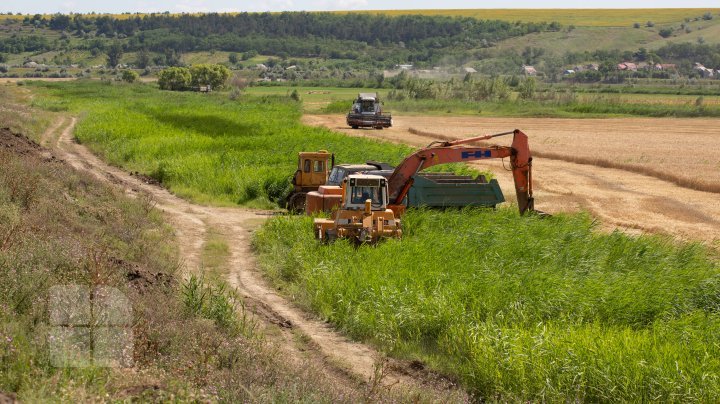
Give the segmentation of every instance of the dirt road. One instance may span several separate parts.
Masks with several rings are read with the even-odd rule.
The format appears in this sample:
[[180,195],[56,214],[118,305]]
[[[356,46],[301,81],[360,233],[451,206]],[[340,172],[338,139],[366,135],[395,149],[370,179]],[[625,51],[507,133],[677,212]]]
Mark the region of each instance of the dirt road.
[[[394,127],[386,130],[353,130],[347,127],[341,115],[306,115],[302,120],[307,124],[326,127],[345,134],[386,140],[421,147],[433,141],[502,132],[518,128],[528,134],[534,155],[533,174],[537,209],[551,213],[586,210],[600,220],[604,228],[669,234],[684,239],[705,241],[720,246],[720,178],[716,174],[720,168],[720,130],[716,119],[587,119],[489,118],[465,117],[394,117]],[[472,165],[495,172],[508,200],[514,200],[511,174],[503,169],[501,161],[482,161]],[[511,139],[500,138],[496,144],[510,144]]]
[[271,339],[275,341],[287,359],[299,367],[317,367],[328,379],[328,383],[340,384],[349,389],[363,388],[375,384],[398,391],[419,391],[443,401],[447,399],[464,401],[464,393],[452,388],[450,383],[429,373],[416,371],[417,364],[389,360],[368,346],[352,341],[333,330],[329,324],[311,317],[288,302],[264,281],[257,268],[250,244],[251,232],[273,212],[235,208],[224,208],[195,205],[177,197],[161,187],[147,183],[141,178],[106,164],[84,147],[73,140],[72,132],[77,119],[73,117],[57,120],[42,137],[42,144],[55,150],[58,156],[76,168],[90,173],[99,179],[123,188],[128,195],[135,197],[141,194],[149,194],[174,228],[182,256],[189,271],[197,271],[203,247],[210,229],[224,235],[230,250],[228,282],[241,294],[247,308],[253,312]]

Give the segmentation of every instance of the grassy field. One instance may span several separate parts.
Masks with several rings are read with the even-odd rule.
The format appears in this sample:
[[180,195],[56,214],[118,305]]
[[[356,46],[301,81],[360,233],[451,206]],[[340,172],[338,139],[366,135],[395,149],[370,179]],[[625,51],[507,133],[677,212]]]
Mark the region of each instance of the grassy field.
[[36,106],[55,111],[69,111],[83,116],[75,132],[78,139],[113,164],[152,176],[177,194],[201,203],[238,204],[259,207],[271,207],[288,191],[289,179],[296,169],[297,152],[325,149],[336,153],[338,163],[371,160],[398,162],[409,152],[410,148],[368,140],[350,139],[323,129],[306,127],[299,124],[301,105],[286,96],[246,96],[232,102],[226,93],[204,94],[159,91],[152,85],[105,84],[95,81],[59,83],[32,83],[32,88],[41,94],[34,101]]
[[[655,117],[672,116],[684,117],[703,116],[720,117],[720,96],[702,96],[698,102],[698,96],[667,94],[619,94],[583,93],[576,96],[559,92],[554,99],[521,101],[517,100],[517,93],[512,93],[508,101],[483,101],[473,102],[461,100],[413,100],[393,101],[387,99],[388,90],[323,87],[259,86],[247,88],[247,94],[286,96],[296,90],[303,101],[303,112],[308,113],[325,113],[344,114],[349,110],[353,100],[359,92],[376,92],[383,99],[386,111],[414,115],[423,114],[448,115],[552,117],[585,118],[611,116],[651,116]],[[542,97],[543,93],[538,93],[538,97]]]
[[675,245],[661,238],[627,236],[619,233],[597,234],[588,216],[520,217],[511,207],[494,211],[469,210],[452,212],[410,211],[404,218],[404,239],[356,248],[344,242],[324,246],[312,239],[311,218],[275,217],[256,235],[255,244],[266,272],[289,295],[354,337],[374,343],[393,354],[421,361],[459,378],[479,399],[505,401],[592,402],[615,401],[717,401],[720,397],[720,348],[716,343],[720,330],[718,311],[718,283],[720,267],[699,244]]
[[[288,296],[337,325],[354,337],[371,342],[395,355],[419,360],[458,379],[480,399],[506,401],[716,401],[720,396],[720,348],[716,343],[720,330],[718,291],[719,267],[711,252],[697,244],[675,244],[667,239],[596,233],[589,216],[521,217],[511,207],[495,211],[475,210],[438,212],[410,211],[404,219],[404,239],[356,248],[343,242],[323,246],[314,241],[309,217],[275,217],[256,235],[254,243],[265,271]],[[233,101],[220,92],[212,95],[162,92],[150,86],[81,82],[31,85],[36,106],[51,110],[81,114],[77,137],[113,163],[154,175],[176,192],[196,200],[226,203],[267,204],[275,184],[284,184],[293,169],[297,150],[329,148],[350,162],[371,158],[397,161],[408,149],[299,126],[300,105],[283,95],[249,95]],[[208,258],[223,256],[222,240],[211,240],[206,249]],[[207,262],[222,272],[222,264]]]
[[[60,158],[48,158],[50,152],[18,134],[37,140],[58,115],[27,107],[31,95],[25,86],[0,86],[0,121],[13,132],[0,127],[0,402],[129,402],[361,402],[369,397],[389,401],[394,398],[388,393],[356,391],[328,382],[325,374],[312,367],[299,368],[289,364],[280,351],[255,328],[256,324],[240,309],[237,295],[224,285],[214,281],[227,267],[228,249],[226,240],[212,228],[203,246],[199,266],[215,274],[184,277],[172,228],[165,223],[163,214],[149,197],[128,198],[122,190],[97,179],[94,175],[74,170]],[[91,363],[85,367],[58,367],[52,353],[58,332],[51,327],[50,312],[55,308],[49,298],[49,289],[70,284],[113,287],[124,293],[132,307],[132,368],[105,367]],[[197,268],[186,268],[195,275]]]

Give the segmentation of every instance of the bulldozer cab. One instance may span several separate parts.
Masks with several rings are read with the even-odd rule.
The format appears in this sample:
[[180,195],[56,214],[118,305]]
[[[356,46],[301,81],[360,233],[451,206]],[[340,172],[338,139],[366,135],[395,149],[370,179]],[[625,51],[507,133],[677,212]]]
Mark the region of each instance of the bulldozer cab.
[[324,150],[316,152],[300,152],[298,155],[298,168],[293,179],[293,183],[296,187],[307,188],[316,188],[326,183],[329,171],[334,165],[334,155]]
[[349,210],[361,210],[365,209],[367,200],[370,201],[371,210],[376,211],[383,211],[387,208],[388,198],[387,180],[383,177],[377,175],[358,174],[348,176],[343,183],[343,208]]

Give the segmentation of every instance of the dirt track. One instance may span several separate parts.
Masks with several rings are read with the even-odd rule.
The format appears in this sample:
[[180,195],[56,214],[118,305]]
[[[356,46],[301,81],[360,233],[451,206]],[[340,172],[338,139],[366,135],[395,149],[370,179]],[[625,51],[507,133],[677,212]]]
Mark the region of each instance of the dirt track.
[[[307,115],[303,119],[306,124],[321,126],[349,135],[370,137],[417,146],[425,146],[432,141],[503,132],[517,128],[523,130],[530,138],[530,145],[535,155],[533,168],[536,208],[551,213],[586,210],[600,220],[604,228],[670,234],[687,240],[700,240],[720,245],[720,192],[720,178],[716,175],[720,167],[720,130],[716,119],[587,119],[491,118],[463,117],[394,117],[394,128],[382,130],[353,130],[347,127],[342,115]],[[494,171],[508,200],[514,200],[511,174],[503,169],[500,160],[472,163],[478,168]],[[509,144],[511,140],[500,138],[496,144]],[[706,193],[696,188],[714,190]]]
[[268,337],[275,342],[289,362],[303,368],[315,367],[332,383],[340,389],[365,389],[376,384],[392,390],[403,396],[413,391],[423,391],[425,396],[440,401],[465,401],[464,393],[458,390],[449,382],[429,372],[416,370],[417,364],[395,360],[390,360],[366,345],[354,342],[334,331],[329,324],[311,317],[287,301],[265,282],[256,267],[250,244],[251,232],[261,224],[272,212],[235,208],[224,208],[195,205],[177,197],[159,186],[147,183],[140,178],[115,167],[108,166],[83,146],[74,141],[72,133],[77,118],[60,118],[42,135],[41,144],[55,150],[57,156],[76,168],[90,173],[100,180],[122,188],[131,198],[143,194],[150,195],[175,229],[178,244],[187,269],[193,272],[199,268],[202,249],[210,229],[220,233],[225,237],[231,253],[227,281],[242,295],[246,308],[253,313]]

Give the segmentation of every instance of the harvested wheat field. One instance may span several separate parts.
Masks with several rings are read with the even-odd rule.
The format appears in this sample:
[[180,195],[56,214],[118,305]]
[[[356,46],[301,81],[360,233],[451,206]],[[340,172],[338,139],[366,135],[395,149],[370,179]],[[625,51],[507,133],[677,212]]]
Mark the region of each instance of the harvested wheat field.
[[[597,119],[493,118],[458,117],[394,117],[394,127],[388,130],[352,130],[346,127],[343,116],[308,115],[303,118],[306,124],[325,126],[344,133],[385,139],[422,147],[434,140],[442,140],[502,132],[518,128],[528,134],[535,161],[533,174],[537,209],[553,213],[565,211],[588,210],[608,229],[618,228],[676,235],[685,239],[697,239],[716,243],[720,242],[720,178],[716,175],[720,167],[720,130],[717,119],[671,119],[643,118]],[[495,172],[508,200],[512,200],[512,180],[499,161],[472,163],[477,167]],[[497,144],[510,144],[510,138],[498,140]]]

